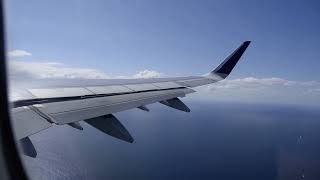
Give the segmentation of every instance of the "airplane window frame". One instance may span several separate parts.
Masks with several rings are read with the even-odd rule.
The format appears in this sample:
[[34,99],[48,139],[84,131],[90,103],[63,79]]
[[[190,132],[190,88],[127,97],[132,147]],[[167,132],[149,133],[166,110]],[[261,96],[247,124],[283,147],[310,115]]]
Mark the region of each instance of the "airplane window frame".
[[28,179],[23,167],[22,162],[18,153],[17,145],[14,139],[13,132],[10,119],[9,109],[8,95],[6,65],[6,48],[5,39],[6,41],[5,30],[4,5],[4,1],[0,1],[0,56],[2,60],[0,63],[0,117],[1,115],[0,124],[0,178],[4,180],[17,179],[23,180]]

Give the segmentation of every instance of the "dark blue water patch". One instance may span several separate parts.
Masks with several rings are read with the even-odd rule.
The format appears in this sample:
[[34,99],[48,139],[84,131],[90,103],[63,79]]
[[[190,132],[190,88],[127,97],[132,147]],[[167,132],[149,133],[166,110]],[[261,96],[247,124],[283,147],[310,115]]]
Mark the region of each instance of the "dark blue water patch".
[[38,151],[38,156],[35,160],[24,156],[26,166],[31,177],[35,179],[217,179],[221,180],[238,179],[301,179],[303,174],[307,179],[320,179],[320,154],[320,114],[316,108],[289,106],[229,103],[211,103],[187,102],[191,109],[191,113],[177,111],[158,104],[150,106],[151,112],[147,113],[137,109],[115,114],[136,140],[132,145],[106,135],[83,123],[84,131],[80,131],[66,126],[56,126],[31,137]]

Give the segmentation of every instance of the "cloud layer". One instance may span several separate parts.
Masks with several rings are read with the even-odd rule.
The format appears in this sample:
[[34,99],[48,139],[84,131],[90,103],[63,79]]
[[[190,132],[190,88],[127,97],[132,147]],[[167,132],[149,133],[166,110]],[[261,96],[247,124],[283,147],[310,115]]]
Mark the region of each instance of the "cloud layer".
[[8,52],[9,57],[17,57],[30,56],[33,54],[29,52],[24,50],[17,50],[19,49]]
[[[301,104],[307,104],[320,105],[320,81],[293,81],[281,78],[274,77],[270,78],[263,78],[247,77],[245,78],[229,80],[224,80],[214,84],[197,88],[196,89],[199,93],[193,93],[190,99],[199,100],[219,101],[258,102],[280,103]],[[131,76],[117,76],[113,77],[108,75],[104,72],[96,69],[69,67],[65,64],[54,62],[36,62],[21,60],[15,60],[11,59],[8,64],[9,68],[9,76],[15,80],[25,80],[28,78],[44,79],[49,78],[77,78],[94,79],[127,78],[156,78],[164,76],[159,72],[151,70],[143,70]],[[21,50],[14,50],[9,53],[11,57],[31,56],[31,53]]]
[[148,70],[144,70],[137,73],[138,74],[133,75],[133,78],[158,78],[162,76],[163,74],[156,71]]
[[13,78],[19,79],[24,78],[41,78],[39,79],[48,78],[75,78],[98,79],[102,79],[111,78],[103,72],[95,69],[85,68],[70,68],[63,64],[54,62],[41,63],[37,62],[31,62],[14,60],[9,62],[9,75]]
[[244,78],[231,80],[224,80],[214,84],[197,88],[201,93],[195,95],[192,97],[196,99],[207,100],[228,101],[251,102],[283,103],[294,104],[309,104],[318,105],[320,101],[320,81],[294,81],[288,80],[281,78],[261,78],[248,77]]
[[163,74],[156,71],[150,70],[144,70],[140,71],[133,75],[129,76],[118,76],[112,77],[101,71],[96,69],[89,68],[85,68],[69,67],[62,63],[54,62],[34,62],[19,60],[10,60],[8,63],[9,73],[9,77],[16,80],[30,78],[40,79],[51,78],[73,78],[96,79],[103,79],[118,78],[122,79],[141,78],[157,78],[162,76]]
[[10,59],[8,65],[9,71],[9,75],[10,79],[19,79],[34,78],[38,79],[51,78],[76,78],[95,79],[99,79],[122,78],[156,78],[162,76],[162,74],[156,71],[148,70],[143,70],[131,76],[123,76],[111,77],[105,73],[99,70],[90,68],[85,68],[69,67],[63,63],[55,62],[37,62],[21,60],[16,60],[15,58],[23,57],[33,55],[30,52],[23,50],[16,49],[8,52],[9,58]]
[[143,70],[131,76],[120,76],[112,77],[101,71],[96,69],[87,68],[83,68],[69,67],[64,64],[55,62],[44,62],[46,63],[38,62],[31,62],[25,61],[13,60],[8,63],[9,69],[9,76],[14,79],[29,78],[43,79],[46,78],[73,78],[96,79],[101,79],[120,78],[124,78],[128,79],[133,78],[157,78],[162,76],[163,74],[156,71],[148,70]]

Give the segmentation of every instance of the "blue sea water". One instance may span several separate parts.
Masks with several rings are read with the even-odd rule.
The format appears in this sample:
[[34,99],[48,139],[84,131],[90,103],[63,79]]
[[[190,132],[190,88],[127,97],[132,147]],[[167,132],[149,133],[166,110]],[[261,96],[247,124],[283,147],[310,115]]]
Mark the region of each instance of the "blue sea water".
[[83,122],[84,131],[80,131],[67,126],[55,126],[30,137],[39,153],[36,159],[22,155],[27,172],[32,179],[123,179],[138,180],[151,179],[189,179],[248,180],[252,179],[263,180],[283,179],[287,180],[302,179],[320,179],[320,112],[318,108],[288,105],[272,105],[211,102],[211,103],[188,101],[191,112],[187,113],[174,110],[159,104],[150,105],[151,113],[135,109],[115,114],[136,140],[132,145],[102,133]]

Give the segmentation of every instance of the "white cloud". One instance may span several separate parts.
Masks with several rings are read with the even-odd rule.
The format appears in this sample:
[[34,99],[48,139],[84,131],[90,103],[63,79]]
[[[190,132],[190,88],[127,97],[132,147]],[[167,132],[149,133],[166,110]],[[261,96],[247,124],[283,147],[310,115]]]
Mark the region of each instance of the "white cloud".
[[[320,87],[316,87],[318,88],[312,88],[307,90],[306,93],[306,94],[319,96],[320,98]],[[320,101],[319,102],[320,104]]]
[[116,76],[112,77],[101,71],[96,69],[89,68],[85,68],[69,67],[62,63],[56,62],[35,62],[19,60],[12,60],[8,62],[9,74],[10,78],[19,79],[24,80],[22,79],[31,78],[41,79],[50,78],[73,78],[96,79],[104,79],[117,78],[121,79],[144,78],[154,78],[159,77],[163,74],[156,71],[148,70],[139,71],[138,73],[131,76]]
[[[189,99],[199,100],[220,101],[259,102],[305,104],[314,104],[319,105],[320,99],[320,81],[294,81],[276,77],[268,78],[263,78],[247,77],[245,78],[229,80],[224,80],[214,84],[197,88],[195,89],[202,92],[192,94]],[[151,70],[143,70],[131,76],[109,76],[104,72],[96,69],[88,68],[69,67],[63,63],[55,62],[37,62],[18,60],[12,60],[8,62],[10,78],[14,78],[16,80],[26,80],[30,78],[46,79],[47,78],[74,78],[97,79],[122,78],[156,78],[164,76],[159,72]],[[10,52],[12,57],[32,55],[28,52],[15,50],[15,53]]]
[[288,80],[281,78],[261,78],[248,77],[244,78],[231,80],[224,80],[214,84],[197,88],[195,89],[202,92],[201,93],[197,93],[191,97],[200,100],[206,100],[229,101],[252,102],[286,103],[293,104],[319,104],[320,100],[320,81],[294,81]]
[[[20,79],[31,78],[45,79],[46,78],[76,78],[95,79],[124,78],[130,79],[133,78],[156,78],[161,76],[163,74],[156,71],[150,70],[144,70],[137,73],[131,76],[120,76],[110,77],[105,73],[99,70],[90,68],[85,68],[69,67],[63,63],[55,62],[35,62],[31,61],[15,60],[13,59],[8,62],[9,74],[10,78]],[[24,50],[19,50],[17,49],[12,51],[8,52],[9,58],[14,58],[27,56],[31,56],[33,54]]]
[[111,78],[103,72],[95,69],[87,68],[80,68],[68,67],[62,63],[52,62],[41,63],[39,62],[14,61],[13,61],[9,61],[9,76],[13,78],[21,79],[26,78],[41,78],[39,79],[48,78],[77,78],[96,79],[100,79]]
[[145,70],[138,72],[139,73],[133,75],[133,78],[158,78],[162,76],[163,74],[156,71],[150,70]]
[[9,57],[17,57],[30,56],[33,54],[29,52],[24,50],[20,50],[16,49],[18,50],[13,50],[8,53]]
[[279,86],[310,86],[319,85],[319,83],[315,81],[300,81],[302,82],[296,81],[290,81],[285,79],[272,77],[273,78],[262,78],[246,77],[246,78],[230,80],[225,80],[221,81],[214,85],[210,86],[211,90],[220,89],[230,90],[231,89],[252,89],[265,88]]

